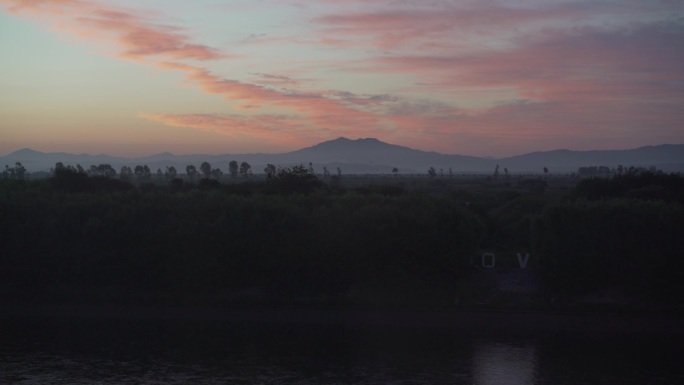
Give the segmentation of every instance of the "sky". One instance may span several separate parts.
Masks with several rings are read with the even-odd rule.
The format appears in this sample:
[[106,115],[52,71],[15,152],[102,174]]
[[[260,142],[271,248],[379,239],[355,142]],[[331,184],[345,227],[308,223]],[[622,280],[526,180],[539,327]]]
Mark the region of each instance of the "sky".
[[648,145],[684,143],[684,0],[224,0],[0,0],[0,156],[25,147],[41,151],[140,156],[170,151],[177,154],[274,153],[289,151],[344,136],[352,139],[369,137],[422,150],[477,156],[505,156],[563,148],[577,150],[633,148]]

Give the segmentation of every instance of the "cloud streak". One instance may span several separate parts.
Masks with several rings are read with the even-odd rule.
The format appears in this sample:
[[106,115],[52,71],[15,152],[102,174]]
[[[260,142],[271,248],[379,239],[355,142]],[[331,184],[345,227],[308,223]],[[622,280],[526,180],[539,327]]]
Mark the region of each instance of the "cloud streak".
[[[297,82],[283,76],[259,74],[262,84],[264,79],[271,83],[264,85],[246,83],[238,80],[226,79],[211,73],[207,68],[186,62],[193,59],[203,61],[226,59],[234,56],[221,53],[205,45],[190,43],[190,39],[175,27],[154,24],[142,16],[126,11],[83,0],[61,0],[53,1],[41,0],[23,1],[1,0],[10,12],[58,20],[60,25],[68,25],[66,29],[88,39],[114,41],[122,50],[115,55],[121,58],[154,64],[158,69],[182,71],[190,83],[196,85],[205,93],[219,95],[232,102],[238,102],[241,109],[252,109],[270,105],[288,109],[299,115],[297,119],[325,131],[350,132],[349,127],[370,127],[378,125],[378,116],[351,107],[338,98],[328,98],[328,92],[315,91],[277,90],[271,87],[276,81],[282,85],[297,86]],[[153,115],[155,120],[178,126],[178,122],[188,122],[188,127],[223,127],[216,132],[226,133],[229,126],[243,133],[244,127],[252,127],[256,136],[266,131],[275,136],[280,132],[286,132],[294,127],[281,117],[276,118],[283,123],[279,132],[272,124],[275,117],[267,114],[260,118],[247,118],[239,119],[235,116],[219,118],[202,115],[188,115],[187,119],[180,119],[177,115]],[[228,121],[238,124],[227,125]],[[362,98],[356,97],[356,104]],[[265,125],[259,129],[259,124]]]
[[128,59],[141,60],[151,57],[174,59],[218,60],[228,57],[205,45],[191,43],[189,38],[180,28],[155,24],[141,15],[137,15],[132,12],[106,5],[84,0],[1,0],[0,4],[4,4],[7,10],[12,13],[23,14],[53,20],[59,28],[68,30],[84,38],[97,41],[112,40],[121,48],[120,56]]

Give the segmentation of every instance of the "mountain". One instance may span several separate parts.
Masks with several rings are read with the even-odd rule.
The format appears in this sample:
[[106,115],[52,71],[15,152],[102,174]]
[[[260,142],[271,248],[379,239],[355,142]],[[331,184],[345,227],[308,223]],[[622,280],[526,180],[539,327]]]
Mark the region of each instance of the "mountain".
[[300,162],[303,158],[315,164],[338,163],[354,164],[359,166],[363,165],[368,169],[377,168],[382,173],[390,173],[395,166],[402,172],[423,173],[430,167],[447,169],[451,167],[465,171],[486,171],[492,168],[491,161],[482,158],[459,155],[446,155],[434,152],[427,152],[396,145],[386,143],[374,138],[369,138],[352,140],[343,137],[281,155],[281,159],[286,162]]
[[73,154],[60,152],[56,153],[45,153],[26,148],[14,152],[0,158],[0,165],[13,165],[19,161],[29,172],[46,171],[53,167],[57,162],[61,162],[67,165],[73,165],[80,164],[85,167],[89,167],[92,164],[116,164],[121,158],[105,155]]
[[11,165],[20,161],[29,172],[46,171],[59,162],[69,165],[79,164],[85,168],[99,164],[109,164],[117,170],[122,166],[148,165],[154,173],[158,169],[164,170],[168,166],[174,166],[182,174],[188,164],[197,166],[206,161],[226,172],[230,161],[247,162],[251,164],[254,173],[261,173],[267,163],[284,166],[313,163],[316,172],[322,172],[323,166],[334,173],[339,166],[343,173],[352,174],[358,173],[389,174],[395,166],[402,173],[424,173],[431,167],[447,172],[450,167],[455,173],[491,173],[497,164],[513,173],[531,172],[540,174],[545,166],[552,172],[574,173],[578,167],[603,165],[613,168],[619,165],[643,167],[654,166],[666,172],[684,172],[684,145],[672,145],[668,144],[625,150],[575,151],[567,149],[532,153],[499,159],[457,155],[450,155],[424,151],[386,143],[374,138],[349,139],[343,137],[282,154],[232,154],[212,155],[202,154],[176,155],[168,152],[144,157],[127,158],[104,155],[57,153],[45,153],[29,149],[22,149],[0,158],[0,165]]
[[497,160],[502,166],[506,165],[509,170],[524,171],[538,171],[546,167],[552,172],[571,172],[576,171],[578,167],[595,166],[601,165],[614,168],[618,165],[644,167],[655,166],[659,169],[669,172],[684,171],[684,145],[675,145],[665,144],[656,146],[647,146],[634,149],[622,150],[606,150],[584,151],[559,150],[543,152],[536,152]]

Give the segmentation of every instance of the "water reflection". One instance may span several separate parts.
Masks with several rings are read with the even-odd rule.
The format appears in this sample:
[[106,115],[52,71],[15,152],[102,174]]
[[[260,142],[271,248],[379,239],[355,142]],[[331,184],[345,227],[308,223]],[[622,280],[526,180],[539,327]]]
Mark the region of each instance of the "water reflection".
[[536,383],[537,363],[537,350],[536,345],[531,343],[520,345],[486,342],[481,342],[476,344],[472,361],[472,369],[473,381],[475,385],[531,385]]
[[66,320],[19,320],[11,322],[0,319],[0,384],[119,384],[124,383],[147,384],[286,384],[291,385],[336,384],[376,385],[380,384],[419,385],[443,384],[462,385],[508,385],[555,384],[574,385],[600,383],[631,385],[684,383],[684,372],[680,362],[684,352],[684,338],[679,334],[662,337],[564,333],[560,332],[526,334],[451,327],[394,326],[328,322],[310,323],[267,322],[259,323],[208,321],[70,319]]

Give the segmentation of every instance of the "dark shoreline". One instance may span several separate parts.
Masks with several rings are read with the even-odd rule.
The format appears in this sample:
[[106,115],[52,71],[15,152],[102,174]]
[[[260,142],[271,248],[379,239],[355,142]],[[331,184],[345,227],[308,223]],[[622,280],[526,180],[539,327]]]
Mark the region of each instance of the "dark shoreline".
[[2,304],[0,308],[0,321],[33,319],[56,320],[78,319],[140,321],[183,321],[270,324],[301,324],[342,326],[420,328],[458,328],[488,332],[571,332],[584,333],[684,335],[684,317],[680,314],[607,312],[593,312],[489,310],[472,310],[437,308],[379,308],[345,307],[279,306],[239,306],[222,308],[208,307],[97,305],[32,305]]

